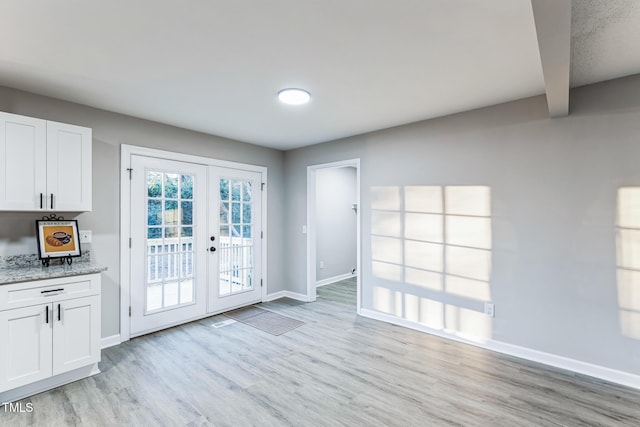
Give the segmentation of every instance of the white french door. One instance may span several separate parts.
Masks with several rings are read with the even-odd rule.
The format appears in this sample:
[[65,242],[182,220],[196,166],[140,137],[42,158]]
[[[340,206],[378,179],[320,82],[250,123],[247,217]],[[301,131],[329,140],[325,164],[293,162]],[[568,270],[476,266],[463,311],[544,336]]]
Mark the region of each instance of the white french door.
[[132,154],[130,163],[132,171],[130,193],[131,203],[130,224],[131,228],[130,257],[130,336],[140,335],[231,309],[262,301],[262,173],[253,171],[178,161]]
[[133,155],[131,161],[132,174],[131,185],[131,316],[130,331],[133,336],[160,329],[198,318],[206,314],[207,274],[206,234],[207,230],[207,167],[202,165]]
[[257,172],[220,167],[209,166],[210,228],[209,252],[211,257],[209,272],[210,289],[209,298],[209,312],[217,312],[254,303],[260,301],[262,296],[261,281],[262,276],[261,255],[262,224],[261,187],[261,174]]

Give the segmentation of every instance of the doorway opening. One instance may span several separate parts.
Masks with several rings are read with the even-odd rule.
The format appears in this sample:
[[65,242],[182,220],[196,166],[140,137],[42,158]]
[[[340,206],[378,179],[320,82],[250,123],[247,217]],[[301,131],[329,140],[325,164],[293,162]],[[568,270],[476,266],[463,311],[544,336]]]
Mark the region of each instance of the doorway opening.
[[308,166],[307,173],[307,301],[311,302],[316,300],[318,287],[336,283],[351,279],[356,281],[357,309],[358,314],[361,308],[361,284],[360,280],[361,256],[360,205],[360,159],[352,159],[342,161]]

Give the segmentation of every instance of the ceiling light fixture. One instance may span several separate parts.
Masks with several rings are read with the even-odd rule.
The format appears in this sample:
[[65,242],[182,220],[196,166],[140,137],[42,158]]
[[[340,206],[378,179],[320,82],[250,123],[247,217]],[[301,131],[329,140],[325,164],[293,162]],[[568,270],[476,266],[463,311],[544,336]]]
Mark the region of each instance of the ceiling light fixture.
[[290,105],[301,105],[305,104],[309,102],[311,97],[310,93],[303,89],[295,88],[287,88],[279,91],[278,96],[279,100],[284,103]]

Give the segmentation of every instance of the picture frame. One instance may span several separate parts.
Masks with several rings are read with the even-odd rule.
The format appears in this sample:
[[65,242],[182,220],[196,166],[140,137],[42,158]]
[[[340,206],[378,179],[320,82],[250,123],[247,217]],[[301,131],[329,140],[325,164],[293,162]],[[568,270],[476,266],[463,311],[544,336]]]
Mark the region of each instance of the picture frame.
[[43,264],[48,265],[48,260],[52,259],[61,258],[64,264],[65,258],[70,265],[73,257],[81,257],[81,248],[80,244],[77,220],[72,220],[56,219],[54,220],[36,220],[36,226],[39,258],[43,260]]

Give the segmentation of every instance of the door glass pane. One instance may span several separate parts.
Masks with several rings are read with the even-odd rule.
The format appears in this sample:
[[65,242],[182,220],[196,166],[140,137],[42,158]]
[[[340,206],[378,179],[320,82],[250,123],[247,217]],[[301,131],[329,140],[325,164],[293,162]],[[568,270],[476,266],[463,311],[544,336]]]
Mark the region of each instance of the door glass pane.
[[165,198],[178,198],[178,179],[179,175],[177,174],[166,173],[164,183],[165,181]]
[[229,203],[226,203],[222,202],[220,206],[220,223],[225,224],[229,223]]
[[182,175],[181,178],[181,198],[184,199],[192,199],[193,197],[193,177],[189,175]]
[[166,238],[173,238],[178,237],[178,227],[165,227],[164,230],[165,231],[164,236]]
[[153,198],[162,196],[162,190],[163,174],[154,172],[150,170],[147,175],[148,193],[148,197]]
[[241,181],[235,180],[231,180],[232,190],[232,194],[231,194],[233,202],[234,201],[239,201],[241,196]]
[[229,184],[228,180],[224,179],[220,179],[220,200],[223,201],[228,201],[229,199]]
[[152,226],[157,225],[162,225],[162,201],[158,200],[148,199],[148,225]]
[[249,203],[243,203],[242,208],[242,213],[243,223],[245,224],[249,224],[253,221],[251,221],[252,217],[251,212],[251,204]]
[[187,202],[183,201],[182,203],[181,201],[181,217],[182,225],[188,225],[192,224],[193,210],[193,202]]
[[240,221],[241,215],[241,204],[239,203],[232,203],[232,223],[235,224],[240,224],[241,220]]
[[188,279],[180,282],[180,304],[189,303],[193,301],[193,279]]
[[243,193],[242,200],[246,202],[248,202],[252,200],[252,191],[251,182],[243,182]]
[[195,303],[195,291],[193,278],[194,270],[194,229],[193,213],[194,209],[193,192],[195,181],[194,176],[148,170],[147,175],[147,257],[146,280],[146,313],[163,310],[185,304]]
[[165,221],[164,225],[178,225],[178,201],[168,200],[165,203],[165,209],[164,213]]
[[[231,179],[220,179],[220,215],[221,221],[219,233],[220,238],[219,249],[219,296],[233,295],[253,289],[252,275],[253,255],[253,232],[252,185],[250,181]],[[222,188],[230,189],[231,194],[223,193]],[[226,202],[230,198],[232,202]]]

